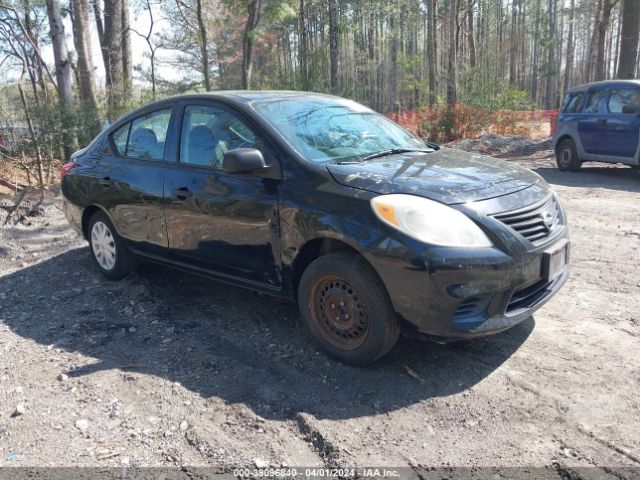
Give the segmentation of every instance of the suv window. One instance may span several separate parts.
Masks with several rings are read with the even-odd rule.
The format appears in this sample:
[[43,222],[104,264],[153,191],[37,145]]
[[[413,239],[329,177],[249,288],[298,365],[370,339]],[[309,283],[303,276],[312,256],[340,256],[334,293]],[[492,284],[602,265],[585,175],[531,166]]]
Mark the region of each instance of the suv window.
[[566,95],[563,109],[563,113],[575,113],[579,112],[584,94],[583,92],[578,92],[576,93],[571,93]]
[[207,166],[222,170],[222,162],[224,154],[230,150],[240,148],[253,148],[260,149],[260,143],[253,131],[242,121],[228,112],[219,108],[203,106],[186,106],[184,114],[180,146],[180,163]]
[[608,104],[609,111],[612,113],[622,113],[624,106],[640,106],[640,90],[631,88],[621,88],[612,90]]
[[589,96],[584,109],[583,108],[583,113],[597,113],[601,111],[601,107],[606,99],[608,91],[603,89],[601,90],[597,90],[590,92]]
[[112,139],[118,154],[128,157],[153,160],[163,160],[166,137],[172,111],[173,109],[169,108],[141,116],[121,127],[112,134]]

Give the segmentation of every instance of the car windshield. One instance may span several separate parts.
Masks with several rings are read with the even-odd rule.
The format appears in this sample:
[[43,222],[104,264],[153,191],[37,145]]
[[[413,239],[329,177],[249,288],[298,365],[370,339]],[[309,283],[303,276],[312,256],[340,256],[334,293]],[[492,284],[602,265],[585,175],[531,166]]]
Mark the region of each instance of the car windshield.
[[348,100],[316,96],[255,102],[252,106],[309,160],[316,162],[330,162],[361,161],[377,153],[390,151],[413,150],[429,150],[428,146],[422,141],[383,116],[359,104]]

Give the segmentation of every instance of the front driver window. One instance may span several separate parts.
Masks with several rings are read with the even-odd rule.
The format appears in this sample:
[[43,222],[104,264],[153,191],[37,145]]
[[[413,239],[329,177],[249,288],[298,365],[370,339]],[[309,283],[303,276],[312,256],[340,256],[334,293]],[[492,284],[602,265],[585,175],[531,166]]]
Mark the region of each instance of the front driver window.
[[221,109],[202,106],[186,106],[184,114],[180,146],[180,162],[193,165],[205,166],[222,169],[222,161],[225,153],[230,150],[238,148],[253,148],[260,149],[259,141],[249,127],[235,116]]

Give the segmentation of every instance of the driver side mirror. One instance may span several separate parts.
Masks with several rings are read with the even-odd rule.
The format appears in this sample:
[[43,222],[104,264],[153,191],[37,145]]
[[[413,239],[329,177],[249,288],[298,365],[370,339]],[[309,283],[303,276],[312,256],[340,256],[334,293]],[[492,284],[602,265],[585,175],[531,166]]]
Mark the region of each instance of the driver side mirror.
[[224,172],[236,174],[258,174],[264,178],[281,179],[281,175],[278,166],[267,166],[261,151],[253,148],[238,148],[228,151],[224,154],[222,167]]
[[622,109],[622,113],[627,114],[640,114],[640,105],[624,105]]

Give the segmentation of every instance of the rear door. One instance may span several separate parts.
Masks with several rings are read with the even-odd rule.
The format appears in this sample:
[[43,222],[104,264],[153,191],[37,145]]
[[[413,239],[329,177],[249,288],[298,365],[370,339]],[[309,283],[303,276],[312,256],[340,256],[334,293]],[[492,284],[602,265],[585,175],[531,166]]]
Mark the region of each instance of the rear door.
[[97,203],[106,208],[119,234],[135,248],[151,253],[165,251],[168,245],[163,203],[164,196],[165,152],[167,133],[172,117],[172,108],[168,107],[146,113],[119,127],[111,134],[100,158],[96,178],[99,191]]
[[219,102],[204,101],[200,103],[185,104],[180,112],[179,162],[168,168],[165,180],[165,213],[167,224],[169,247],[174,258],[195,267],[212,271],[229,280],[239,279],[275,289],[279,288],[280,250],[278,212],[278,194],[281,182],[251,174],[228,174],[221,169],[224,152],[237,148],[255,148],[261,150],[268,165],[278,164],[276,152],[247,117]]
[[598,155],[606,155],[609,147],[607,142],[608,132],[608,113],[606,108],[609,92],[608,87],[593,87],[588,91],[586,100],[578,121],[578,133],[584,149],[587,154]]
[[631,158],[635,157],[640,139],[640,115],[637,113],[623,113],[624,107],[636,107],[640,106],[640,89],[636,87],[626,86],[622,87],[614,87],[611,92],[608,102],[608,108],[609,112],[607,126],[608,135],[607,142],[609,146],[609,154],[613,156]]

